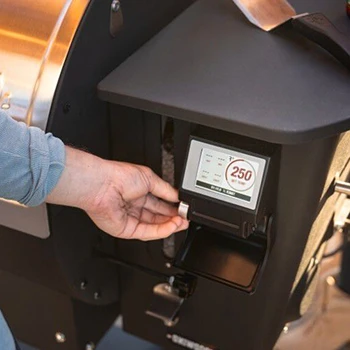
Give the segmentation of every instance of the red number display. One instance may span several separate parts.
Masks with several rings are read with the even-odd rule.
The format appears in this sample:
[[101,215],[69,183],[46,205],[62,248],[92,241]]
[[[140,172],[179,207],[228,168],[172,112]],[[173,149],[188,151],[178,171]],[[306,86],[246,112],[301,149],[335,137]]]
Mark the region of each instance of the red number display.
[[[249,181],[251,178],[253,174],[254,173],[250,170],[247,170],[243,168],[240,168],[236,166],[233,169],[231,176],[236,178],[237,176],[240,179],[246,179],[244,180]],[[237,174],[238,172],[238,176]]]
[[248,181],[252,178],[253,172],[250,170],[248,170],[245,175],[245,180]]
[[236,166],[233,168],[233,171],[231,175],[233,177],[237,177],[237,173],[239,172],[240,168]]
[[233,161],[227,166],[226,171],[226,181],[230,187],[237,191],[246,191],[250,189],[254,184],[256,175],[253,167],[250,162],[243,159],[238,159]]

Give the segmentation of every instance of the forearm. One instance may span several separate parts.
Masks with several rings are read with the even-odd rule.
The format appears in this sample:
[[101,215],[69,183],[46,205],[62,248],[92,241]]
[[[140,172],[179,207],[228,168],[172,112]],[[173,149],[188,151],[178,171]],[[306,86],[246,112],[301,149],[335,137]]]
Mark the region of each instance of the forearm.
[[82,208],[80,209],[88,210],[98,199],[98,191],[103,191],[105,181],[107,181],[109,168],[105,166],[110,163],[100,158],[88,153],[66,146],[65,151],[66,155],[65,168],[56,186],[48,196],[46,200],[49,203]]
[[176,190],[157,176],[151,169],[138,165],[120,162],[104,160],[93,155],[74,149],[66,147],[66,165],[58,184],[48,197],[46,202],[80,208],[85,210],[90,217],[99,228],[110,235],[121,238],[149,240],[163,238],[173,233],[187,228],[188,223],[177,215],[177,208],[167,202],[178,202],[178,194]]
[[140,239],[144,240],[164,238],[173,233],[187,228],[188,222],[177,215],[176,207],[170,204],[178,201],[178,192],[148,168],[140,165],[105,160],[85,152],[65,146],[62,141],[48,134],[37,128],[29,128],[0,113],[0,197],[16,200],[31,207],[45,202],[79,208],[85,210],[90,217],[100,229],[116,237]]
[[41,204],[45,199],[47,195],[55,186],[64,168],[65,158],[65,150],[62,141],[54,137],[50,133],[46,134],[41,130],[37,128],[28,128],[25,124],[16,122],[4,113],[0,111],[0,197],[7,199],[15,200],[25,205],[34,206]]

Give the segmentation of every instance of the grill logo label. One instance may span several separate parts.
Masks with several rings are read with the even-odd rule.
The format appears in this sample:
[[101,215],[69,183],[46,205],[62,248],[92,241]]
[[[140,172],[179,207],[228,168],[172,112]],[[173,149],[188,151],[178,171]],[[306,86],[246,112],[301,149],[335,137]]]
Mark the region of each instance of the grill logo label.
[[198,343],[183,337],[176,334],[167,334],[167,338],[175,344],[183,347],[188,349],[195,350],[218,350],[217,348],[209,347]]

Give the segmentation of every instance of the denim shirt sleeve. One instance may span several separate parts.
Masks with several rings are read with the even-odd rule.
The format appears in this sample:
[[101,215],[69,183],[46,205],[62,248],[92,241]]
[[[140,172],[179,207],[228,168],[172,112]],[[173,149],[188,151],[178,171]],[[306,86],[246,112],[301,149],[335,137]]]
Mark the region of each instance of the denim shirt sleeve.
[[0,311],[0,349],[12,350],[16,350],[16,346],[14,340],[14,339],[4,318],[3,317],[2,313]]
[[0,111],[0,197],[11,200],[15,200],[27,206],[37,206],[44,202],[46,198],[56,185],[63,171],[65,162],[65,148],[63,142],[49,133],[45,134],[41,129],[34,127],[28,127],[23,123],[15,121],[5,113]]

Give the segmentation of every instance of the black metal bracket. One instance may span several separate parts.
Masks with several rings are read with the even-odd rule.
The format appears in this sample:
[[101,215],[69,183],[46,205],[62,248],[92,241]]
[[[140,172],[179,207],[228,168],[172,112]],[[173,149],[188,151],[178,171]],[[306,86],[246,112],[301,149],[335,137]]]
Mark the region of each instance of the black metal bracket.
[[183,275],[178,274],[170,277],[168,283],[162,283],[154,286],[152,300],[146,314],[150,316],[154,317],[163,321],[165,326],[172,327],[176,325],[179,319],[179,315],[180,309],[185,300],[193,294],[196,286],[196,278],[187,274]]
[[124,22],[121,4],[120,0],[113,0],[111,4],[110,17],[110,34],[114,37],[116,36],[123,26],[123,22]]

